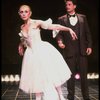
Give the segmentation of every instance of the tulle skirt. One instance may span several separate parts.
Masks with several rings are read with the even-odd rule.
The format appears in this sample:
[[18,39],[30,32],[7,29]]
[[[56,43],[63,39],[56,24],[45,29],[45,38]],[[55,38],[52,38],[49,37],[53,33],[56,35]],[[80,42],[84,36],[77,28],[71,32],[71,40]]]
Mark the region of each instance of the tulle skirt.
[[71,72],[69,68],[68,67],[68,66],[64,60],[63,56],[60,53],[56,48],[49,43],[47,42],[42,41],[38,43],[37,43],[30,48],[31,47],[27,47],[27,48],[24,54],[22,64],[21,77],[19,87],[21,89],[25,92],[28,93],[34,93],[43,92],[45,89],[46,88],[51,85],[52,86],[57,87],[61,85],[69,79],[71,75]]

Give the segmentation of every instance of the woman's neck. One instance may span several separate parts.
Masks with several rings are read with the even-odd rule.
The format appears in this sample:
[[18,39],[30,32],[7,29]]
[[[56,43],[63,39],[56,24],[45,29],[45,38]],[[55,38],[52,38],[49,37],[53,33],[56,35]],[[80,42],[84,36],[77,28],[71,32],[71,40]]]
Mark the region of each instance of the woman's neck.
[[25,20],[24,23],[25,24],[27,25],[30,24],[30,20],[32,19],[27,19],[29,20]]

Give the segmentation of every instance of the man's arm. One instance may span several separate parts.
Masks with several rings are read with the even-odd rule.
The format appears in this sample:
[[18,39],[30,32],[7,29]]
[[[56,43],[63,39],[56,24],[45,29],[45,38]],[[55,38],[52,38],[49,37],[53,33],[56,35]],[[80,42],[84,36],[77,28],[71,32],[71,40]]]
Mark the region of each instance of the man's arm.
[[92,53],[92,39],[91,35],[88,24],[87,19],[85,16],[85,23],[86,33],[88,45],[86,52],[88,56],[89,55]]

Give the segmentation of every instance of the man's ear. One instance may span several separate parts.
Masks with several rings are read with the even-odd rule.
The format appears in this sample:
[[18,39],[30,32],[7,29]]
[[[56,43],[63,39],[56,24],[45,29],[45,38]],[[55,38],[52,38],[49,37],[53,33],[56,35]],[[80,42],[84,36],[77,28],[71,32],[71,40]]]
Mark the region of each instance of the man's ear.
[[75,4],[74,6],[75,10],[77,6]]

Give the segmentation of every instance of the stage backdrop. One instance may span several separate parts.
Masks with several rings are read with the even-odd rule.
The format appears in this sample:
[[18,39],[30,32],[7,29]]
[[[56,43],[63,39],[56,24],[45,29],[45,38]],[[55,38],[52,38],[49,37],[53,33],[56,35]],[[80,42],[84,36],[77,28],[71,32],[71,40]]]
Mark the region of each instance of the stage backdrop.
[[[20,31],[20,29],[19,29],[22,22],[21,21],[18,14],[18,9],[21,4],[27,4],[31,6],[33,12],[32,14],[32,18],[45,20],[49,18],[52,18],[53,22],[56,23],[58,17],[66,13],[65,8],[64,1],[62,0],[2,0],[1,5],[1,11],[2,15],[1,20],[1,25],[2,29],[1,32],[2,40],[1,38],[2,56],[2,74],[20,74],[21,69],[21,65],[22,57],[19,56],[18,51],[19,38],[18,34]],[[93,53],[90,57],[89,55],[89,65],[88,72],[98,72],[98,51],[98,40],[99,36],[98,25],[99,4],[99,0],[78,0],[77,11],[78,12],[82,14],[85,14],[87,17],[90,29],[92,35],[93,43]],[[51,43],[56,47],[57,47],[57,45],[55,41],[52,37],[52,35],[51,31],[47,31],[43,30],[41,31],[42,39],[47,41]]]

